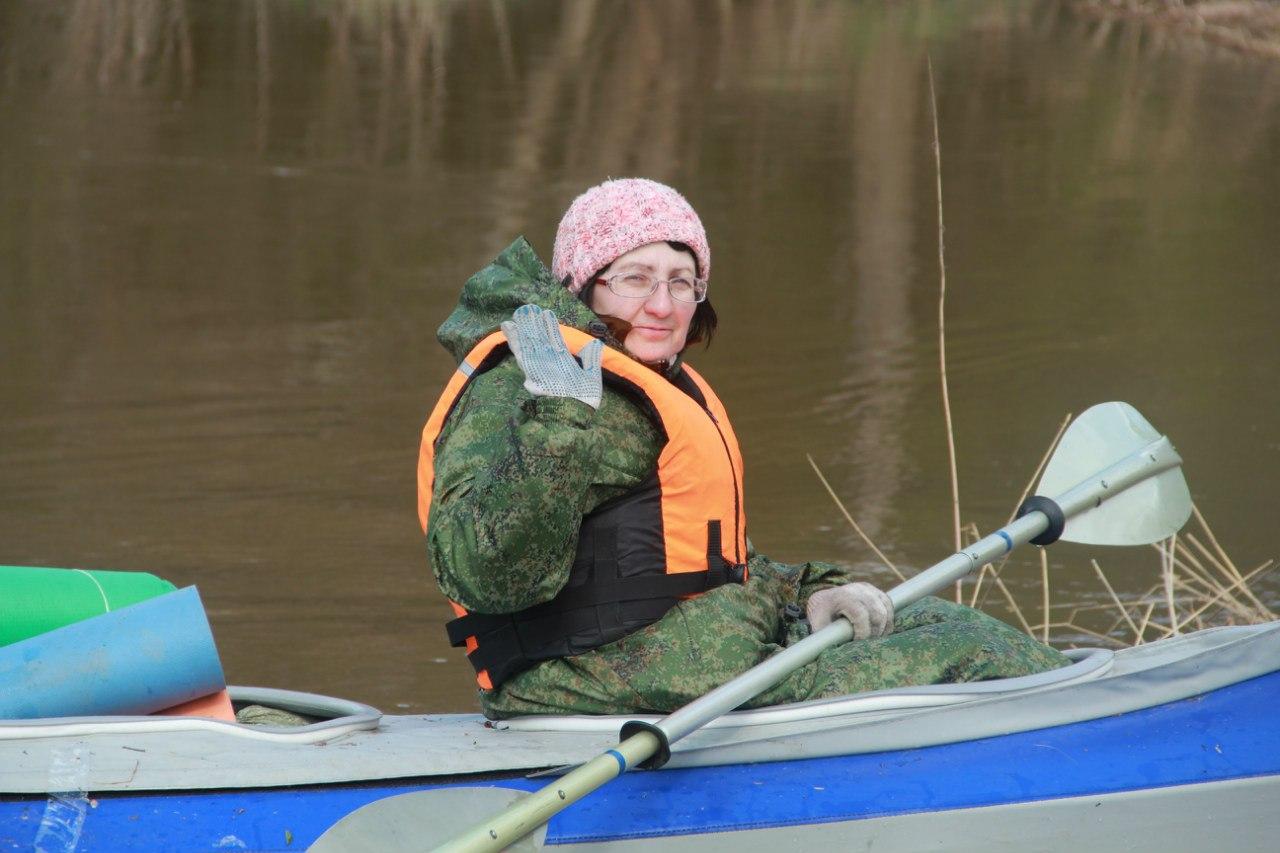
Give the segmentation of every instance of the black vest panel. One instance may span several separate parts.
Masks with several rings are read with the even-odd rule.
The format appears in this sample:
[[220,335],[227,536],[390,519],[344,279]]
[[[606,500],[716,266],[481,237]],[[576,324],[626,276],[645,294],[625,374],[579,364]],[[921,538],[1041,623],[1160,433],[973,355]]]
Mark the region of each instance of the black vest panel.
[[614,501],[608,502],[584,518],[574,563],[566,586],[551,601],[511,614],[468,613],[445,625],[452,645],[460,648],[473,635],[479,646],[467,656],[477,671],[487,670],[494,686],[541,661],[580,654],[614,642],[658,620],[680,600],[730,582],[744,582],[744,567],[727,564],[721,555],[721,535],[719,521],[708,524],[708,571],[666,575],[661,534],[661,494],[656,471],[644,483]]

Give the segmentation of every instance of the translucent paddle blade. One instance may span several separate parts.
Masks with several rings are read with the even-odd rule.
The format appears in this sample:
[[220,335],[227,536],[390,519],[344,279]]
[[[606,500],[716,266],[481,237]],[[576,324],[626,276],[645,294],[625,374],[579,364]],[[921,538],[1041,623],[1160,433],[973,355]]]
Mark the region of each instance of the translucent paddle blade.
[[[485,788],[441,788],[407,793],[374,801],[348,814],[327,830],[308,849],[308,853],[416,853],[435,848],[527,796],[526,792],[499,787]],[[514,851],[538,851],[544,848],[546,829],[545,824],[531,834],[505,849]]]
[[[1141,482],[1068,520],[1061,539],[1078,543],[1104,545],[1139,545],[1166,539],[1183,526],[1191,514],[1191,499],[1181,468],[1176,467]],[[1078,483],[1159,439],[1162,435],[1135,409],[1125,402],[1110,402],[1092,406],[1071,424],[1047,466],[1036,492],[1051,497],[1061,494]]]

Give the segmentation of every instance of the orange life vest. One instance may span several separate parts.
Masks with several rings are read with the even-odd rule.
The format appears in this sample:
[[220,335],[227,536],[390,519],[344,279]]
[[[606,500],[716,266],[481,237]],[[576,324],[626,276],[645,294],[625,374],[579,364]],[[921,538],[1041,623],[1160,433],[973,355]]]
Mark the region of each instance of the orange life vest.
[[[745,582],[746,539],[742,489],[743,465],[737,441],[722,404],[704,380],[686,364],[671,381],[615,349],[604,348],[601,369],[605,383],[628,396],[651,417],[666,438],[654,472],[642,484],[584,517],[569,583],[552,600],[513,614],[469,614],[461,605],[451,602],[457,618],[446,626],[453,646],[465,645],[482,689],[491,689],[506,678],[543,660],[581,653],[616,640],[658,619],[678,601],[728,582]],[[500,361],[510,351],[500,330],[483,339],[465,358],[443,392],[423,430],[418,467],[418,514],[424,533],[429,528],[436,443],[452,409],[473,379]],[[593,338],[578,329],[560,326],[566,344],[575,354]]]

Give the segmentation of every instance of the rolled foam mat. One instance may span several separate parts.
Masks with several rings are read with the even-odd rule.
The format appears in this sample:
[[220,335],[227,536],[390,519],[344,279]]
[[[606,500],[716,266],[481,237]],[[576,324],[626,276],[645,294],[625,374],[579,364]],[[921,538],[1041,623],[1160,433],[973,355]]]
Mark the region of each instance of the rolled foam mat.
[[24,640],[83,619],[123,608],[173,591],[176,586],[149,573],[17,566],[0,566],[0,647]]
[[87,619],[0,648],[0,718],[25,719],[45,717],[148,714],[224,689],[225,680],[209,625],[196,588],[189,587]]
[[154,712],[159,715],[174,716],[208,717],[230,722],[236,722],[236,714],[228,691],[224,689],[218,692]]

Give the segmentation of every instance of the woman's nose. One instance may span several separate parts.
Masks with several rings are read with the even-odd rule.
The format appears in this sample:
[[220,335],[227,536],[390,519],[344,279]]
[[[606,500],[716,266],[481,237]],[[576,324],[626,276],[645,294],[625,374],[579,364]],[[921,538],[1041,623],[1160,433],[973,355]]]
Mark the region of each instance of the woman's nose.
[[654,292],[646,299],[645,306],[646,311],[654,316],[663,317],[671,313],[673,308],[667,282],[659,282]]

